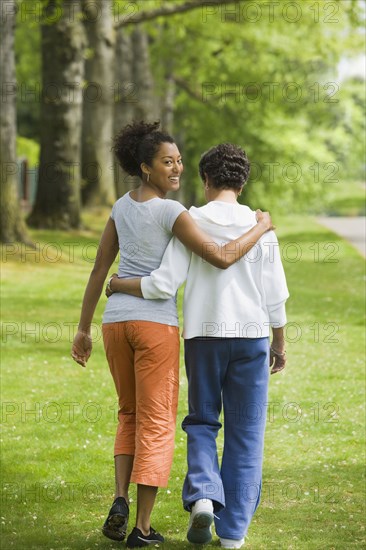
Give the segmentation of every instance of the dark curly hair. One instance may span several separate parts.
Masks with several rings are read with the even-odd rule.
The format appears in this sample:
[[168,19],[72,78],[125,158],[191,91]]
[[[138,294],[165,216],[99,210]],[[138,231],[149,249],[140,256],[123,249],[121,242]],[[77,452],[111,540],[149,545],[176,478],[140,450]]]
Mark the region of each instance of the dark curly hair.
[[199,173],[204,182],[206,173],[209,178],[210,182],[214,188],[229,189],[235,189],[240,190],[247,180],[249,176],[250,168],[250,163],[244,150],[238,146],[228,143],[224,143],[213,147],[203,154],[199,163]]
[[141,163],[145,163],[150,166],[161,144],[166,142],[175,143],[174,139],[170,135],[158,130],[161,122],[147,123],[142,121],[140,122],[135,122],[126,126],[114,137],[112,149],[122,169],[130,175],[142,177]]

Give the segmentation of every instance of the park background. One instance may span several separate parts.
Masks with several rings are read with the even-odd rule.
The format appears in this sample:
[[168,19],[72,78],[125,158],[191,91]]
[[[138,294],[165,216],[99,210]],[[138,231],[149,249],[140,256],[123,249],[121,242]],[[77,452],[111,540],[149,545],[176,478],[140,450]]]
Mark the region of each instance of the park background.
[[[203,196],[197,170],[200,154],[215,143],[231,141],[244,147],[252,163],[251,177],[241,199],[252,207],[272,210],[289,287],[287,339],[288,365],[285,373],[271,378],[267,424],[262,503],[252,523],[245,546],[250,549],[350,549],[365,545],[364,500],[364,260],[352,246],[317,223],[317,216],[364,216],[364,42],[365,2],[356,0],[312,1],[145,0],[141,1],[83,0],[5,1],[1,5],[1,121],[2,363],[2,549],[111,549],[120,546],[102,537],[100,529],[113,497],[113,448],[117,403],[102,346],[100,324],[105,298],[101,297],[93,328],[94,351],[85,371],[70,359],[70,346],[76,329],[83,291],[95,257],[98,241],[114,200],[137,183],[115,165],[110,149],[112,135],[132,119],[157,120],[174,135],[183,155],[185,170],[178,199],[188,206],[202,204]],[[159,493],[152,524],[166,536],[165,548],[189,549],[185,536],[188,515],[181,509],[180,494],[185,472],[185,436],[178,426],[186,411],[186,383],[182,356],[180,401],[174,465],[169,489]],[[131,490],[133,515],[136,491]],[[217,540],[206,548],[218,548]]]

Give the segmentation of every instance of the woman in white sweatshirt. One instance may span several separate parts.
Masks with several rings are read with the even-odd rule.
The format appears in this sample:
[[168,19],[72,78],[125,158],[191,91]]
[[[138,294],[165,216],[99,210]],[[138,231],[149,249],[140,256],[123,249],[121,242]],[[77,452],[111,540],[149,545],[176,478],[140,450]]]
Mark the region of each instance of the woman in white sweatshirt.
[[[190,251],[175,237],[169,243],[159,268],[143,279],[121,279],[115,276],[110,283],[111,292],[123,292],[158,300],[171,298],[186,279],[184,298],[184,319],[185,359],[188,382],[189,413],[181,424],[188,436],[188,470],[183,489],[183,506],[191,513],[187,536],[192,543],[208,543],[211,539],[211,525],[213,520],[223,548],[240,548],[260,499],[262,474],[263,447],[266,413],[269,365],[273,374],[286,366],[283,328],[286,322],[285,304],[288,292],[276,235],[272,231],[265,234],[247,255],[225,270],[217,269]],[[208,204],[200,208],[191,207],[190,213],[199,227],[212,237],[219,247],[256,225],[255,212],[236,201],[249,175],[249,162],[243,149],[231,144],[222,144],[212,148],[202,156],[199,167]],[[219,418],[223,406],[224,412],[224,449],[220,470],[215,439],[221,426]],[[270,328],[272,328],[272,342],[269,346]]]

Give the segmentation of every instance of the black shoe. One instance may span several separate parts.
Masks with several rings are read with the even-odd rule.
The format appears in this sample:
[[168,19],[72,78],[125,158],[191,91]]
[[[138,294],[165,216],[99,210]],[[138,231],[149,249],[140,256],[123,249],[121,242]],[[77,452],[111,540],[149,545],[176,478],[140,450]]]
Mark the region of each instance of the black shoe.
[[160,543],[164,543],[164,537],[158,533],[151,527],[149,535],[144,535],[138,527],[134,527],[134,528],[128,537],[126,544],[127,548],[136,548],[148,546],[154,544]]
[[113,540],[119,541],[123,541],[126,535],[128,519],[129,515],[129,507],[124,497],[117,497],[114,502],[109,512],[109,514],[102,528],[102,531],[105,536]]

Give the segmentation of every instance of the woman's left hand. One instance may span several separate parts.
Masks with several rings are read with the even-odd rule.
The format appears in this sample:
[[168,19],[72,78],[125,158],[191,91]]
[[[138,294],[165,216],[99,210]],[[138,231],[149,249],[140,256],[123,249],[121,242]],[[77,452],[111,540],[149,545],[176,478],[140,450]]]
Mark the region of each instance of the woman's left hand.
[[287,361],[285,352],[280,352],[282,353],[277,352],[271,348],[270,349],[270,365],[271,369],[270,374],[274,374],[284,369],[286,365],[286,361]]

